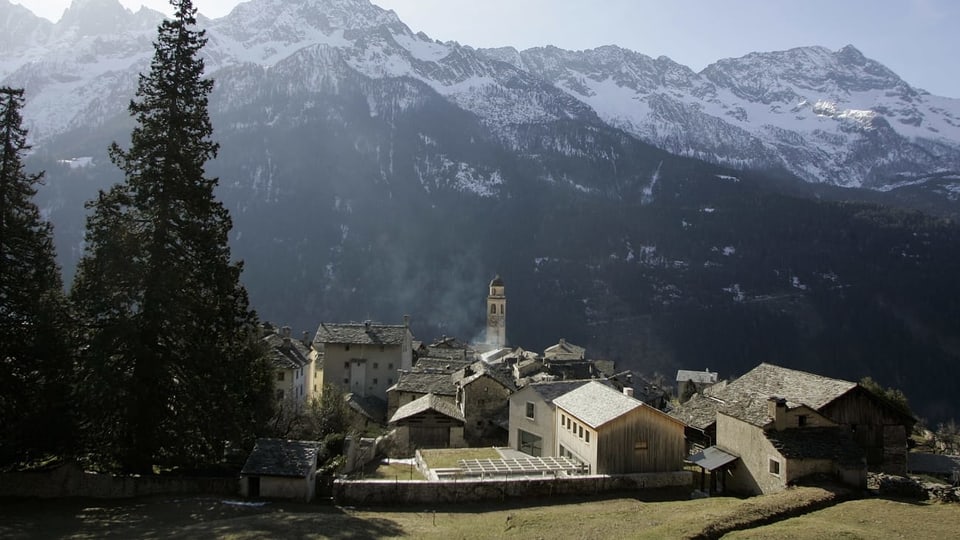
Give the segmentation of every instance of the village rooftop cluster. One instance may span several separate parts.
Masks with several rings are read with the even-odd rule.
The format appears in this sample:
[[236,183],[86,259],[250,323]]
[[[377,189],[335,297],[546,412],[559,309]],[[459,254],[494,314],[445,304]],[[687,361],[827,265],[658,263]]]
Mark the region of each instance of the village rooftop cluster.
[[[468,344],[446,336],[429,344],[415,341],[406,316],[402,324],[388,325],[371,322],[341,324],[321,323],[314,337],[292,338],[289,328],[264,327],[275,370],[275,399],[303,406],[329,386],[343,391],[356,429],[386,428],[390,458],[411,458],[421,449],[496,447],[502,460],[464,461],[457,468],[426,472],[435,480],[476,476],[573,475],[642,475],[698,469],[703,493],[771,494],[812,475],[823,475],[858,488],[866,487],[868,470],[903,475],[907,472],[907,441],[915,420],[911,415],[858,384],[763,363],[733,381],[724,381],[713,371],[678,370],[676,379],[678,402],[660,382],[630,371],[617,371],[613,362],[590,359],[586,349],[563,340],[539,353],[506,346],[506,298],[504,281],[498,276],[490,283],[487,305],[486,342]],[[276,496],[311,499],[314,492],[317,442],[260,439],[242,471],[241,491],[248,496]]]

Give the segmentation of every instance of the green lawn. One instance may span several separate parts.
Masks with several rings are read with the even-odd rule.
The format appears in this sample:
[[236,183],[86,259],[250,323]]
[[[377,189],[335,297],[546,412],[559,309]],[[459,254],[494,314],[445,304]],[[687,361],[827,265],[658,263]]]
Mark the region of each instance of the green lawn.
[[487,448],[438,449],[424,449],[420,451],[424,461],[430,469],[457,467],[460,459],[501,459],[501,456],[495,448],[489,447]]

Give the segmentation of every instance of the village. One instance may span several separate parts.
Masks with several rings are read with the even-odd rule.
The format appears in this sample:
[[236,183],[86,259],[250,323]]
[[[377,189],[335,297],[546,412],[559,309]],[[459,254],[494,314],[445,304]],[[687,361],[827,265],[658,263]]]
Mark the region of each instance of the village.
[[[553,482],[550,493],[561,493],[557,483],[601,489],[583,479],[606,478],[608,488],[694,486],[694,497],[725,493],[742,495],[775,494],[803,480],[820,477],[861,491],[867,487],[868,473],[901,477],[936,461],[922,472],[956,477],[957,459],[932,459],[908,452],[908,441],[916,420],[909,411],[859,384],[763,363],[735,379],[725,380],[711,370],[677,370],[675,394],[663,381],[628,370],[618,371],[612,361],[592,360],[586,349],[562,339],[540,353],[507,345],[507,301],[505,282],[498,274],[489,284],[484,343],[465,343],[446,336],[428,344],[414,340],[408,316],[399,324],[322,322],[314,336],[293,337],[289,328],[266,327],[264,339],[270,348],[275,374],[275,398],[289,407],[304,407],[327,387],[342,391],[355,433],[383,432],[382,437],[351,437],[345,449],[344,473],[356,470],[375,459],[412,460],[434,487],[433,498],[446,481],[460,486],[453,497],[462,501],[472,496],[463,490],[473,481],[511,482],[511,490],[542,489],[544,478]],[[241,494],[311,501],[317,494],[317,442],[260,438],[241,472]],[[423,462],[422,450],[492,448],[495,458],[458,460],[456,466],[431,468]],[[338,480],[337,499],[341,502],[397,501],[396,485],[384,499],[370,491],[378,485],[357,488]],[[416,502],[416,494],[399,498]]]

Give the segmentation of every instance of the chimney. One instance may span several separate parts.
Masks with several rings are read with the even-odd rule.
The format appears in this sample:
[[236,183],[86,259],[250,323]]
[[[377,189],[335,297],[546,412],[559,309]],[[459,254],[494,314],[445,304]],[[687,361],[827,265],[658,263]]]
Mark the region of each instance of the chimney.
[[768,399],[768,415],[773,421],[775,430],[781,431],[787,427],[786,415],[787,409],[786,399],[773,396]]
[[365,320],[364,323],[365,331],[368,332],[370,331],[371,323],[371,321],[369,320]]
[[566,343],[565,338],[560,338],[559,343],[560,346],[563,347],[567,344]]
[[625,395],[632,398],[634,397],[634,390],[632,387],[626,386],[623,389],[624,396]]
[[291,328],[288,326],[283,326],[281,330],[281,336],[287,339],[289,339],[291,335]]
[[404,315],[403,318],[403,325],[408,328],[409,328],[410,320],[410,315]]
[[312,343],[311,342],[308,331],[303,331],[302,336],[302,343],[304,346],[308,346]]

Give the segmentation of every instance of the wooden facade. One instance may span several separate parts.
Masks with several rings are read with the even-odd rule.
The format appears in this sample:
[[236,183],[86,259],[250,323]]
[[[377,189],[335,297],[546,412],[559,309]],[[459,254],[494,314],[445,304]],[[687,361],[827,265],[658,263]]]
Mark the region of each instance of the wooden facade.
[[598,428],[597,472],[607,474],[661,472],[680,470],[685,454],[684,427],[682,423],[651,407],[644,405]]
[[907,440],[914,421],[912,417],[890,405],[864,388],[858,385],[822,408],[820,412],[835,422],[848,427],[858,445],[862,447],[866,454],[868,468],[892,474],[906,475],[907,469]]

